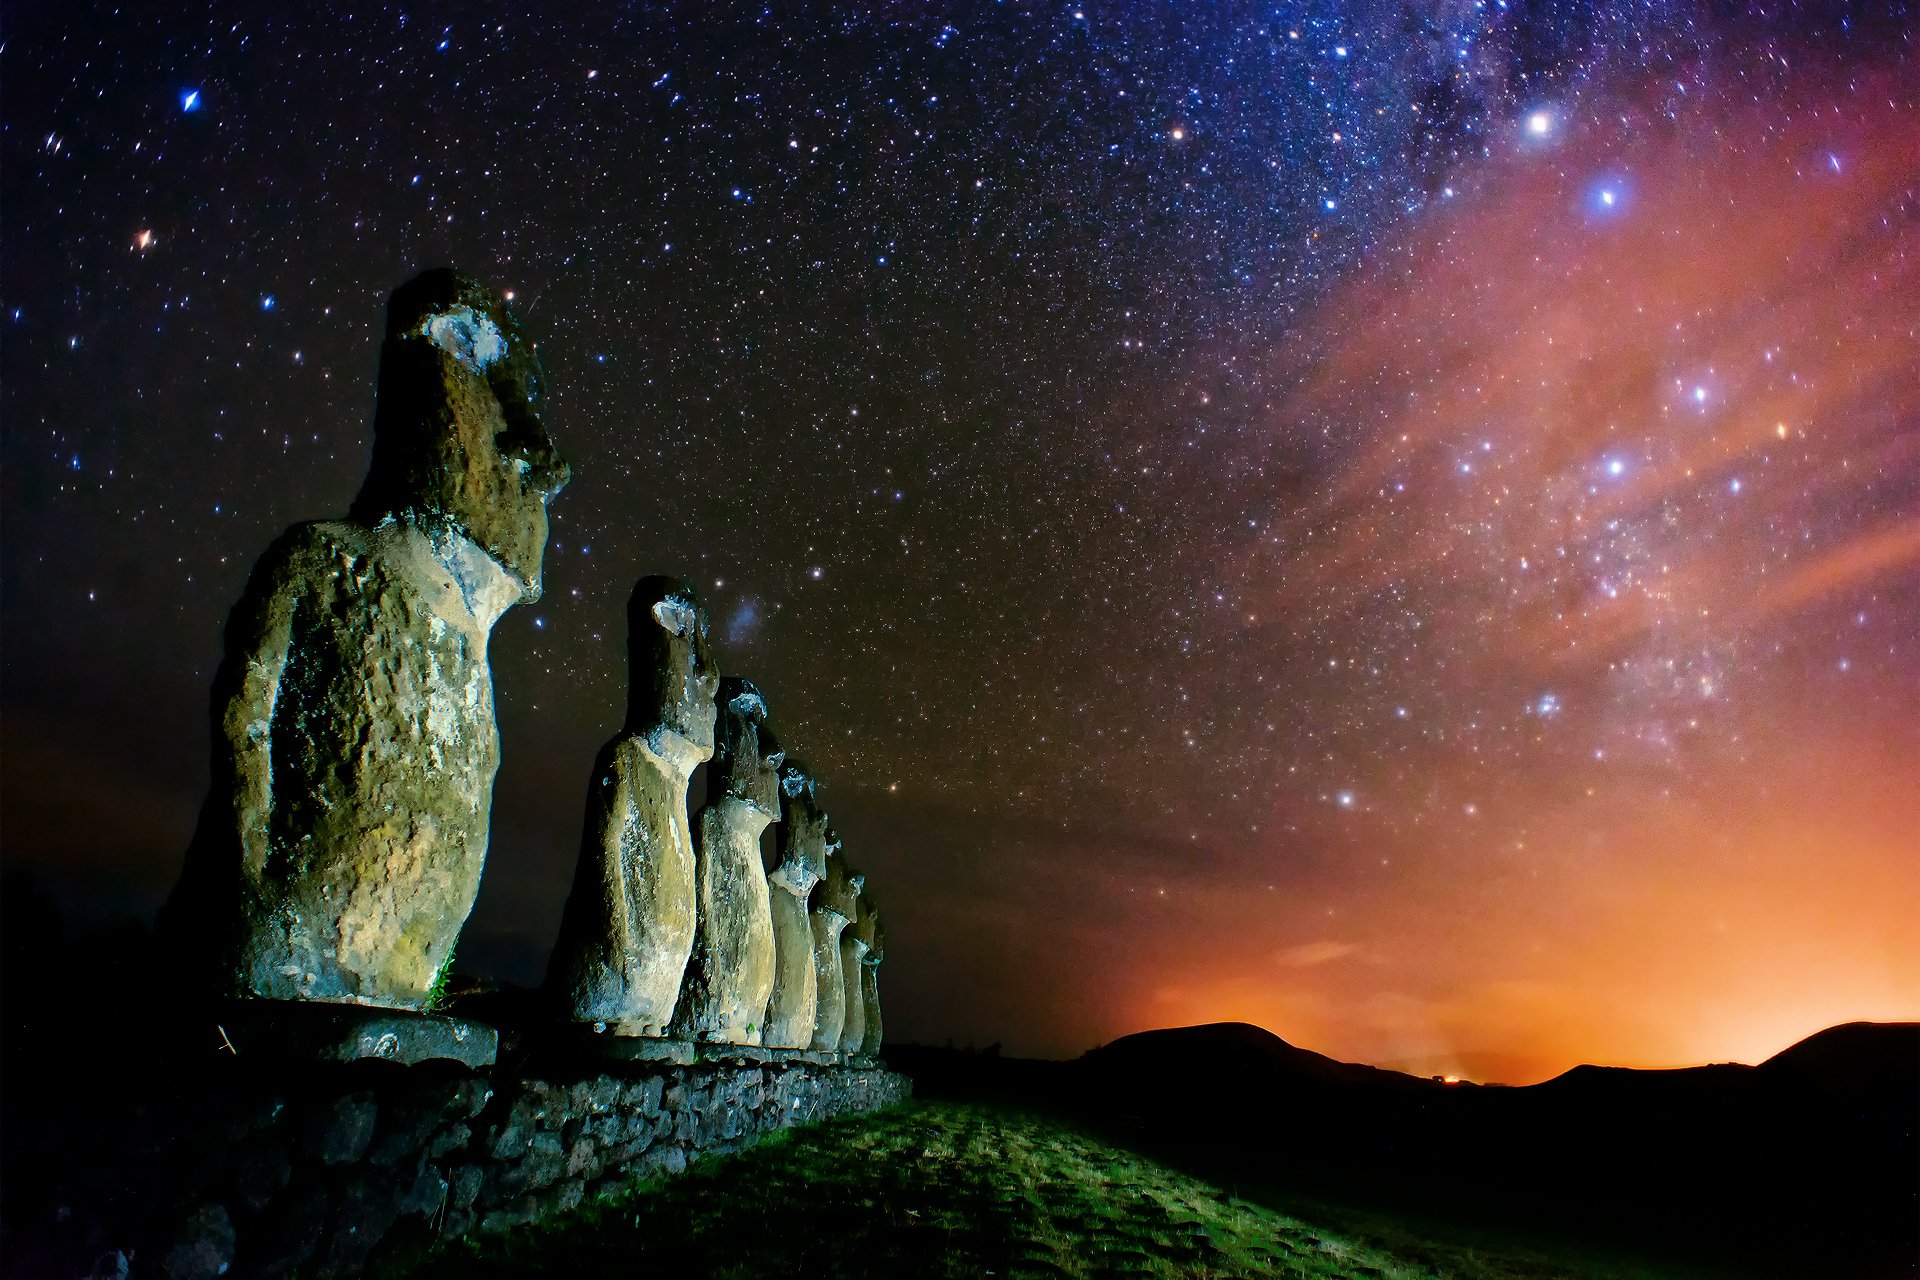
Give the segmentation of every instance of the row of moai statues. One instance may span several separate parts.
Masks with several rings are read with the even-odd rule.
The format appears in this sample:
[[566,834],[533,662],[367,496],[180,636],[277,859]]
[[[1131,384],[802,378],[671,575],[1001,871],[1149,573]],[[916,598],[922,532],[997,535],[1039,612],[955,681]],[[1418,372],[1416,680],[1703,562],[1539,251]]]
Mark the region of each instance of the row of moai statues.
[[[487,648],[492,628],[511,605],[540,598],[548,503],[571,477],[546,432],[543,371],[505,300],[470,277],[444,270],[425,273],[393,293],[380,362],[372,468],[347,518],[295,526],[263,556],[229,622],[213,700],[213,779],[179,884],[162,913],[162,934],[198,984],[225,998],[426,1012],[481,884],[499,749]],[[581,857],[546,986],[551,1011],[611,1035],[871,1055],[882,1037],[875,971],[885,956],[879,912],[843,856],[808,770],[776,746],[762,693],[746,679],[718,677],[708,645],[708,621],[691,586],[668,578],[644,578],[630,602],[631,691],[625,726],[594,764]],[[689,779],[711,759],[707,802],[690,821]],[[769,869],[760,854],[769,826],[777,858]]]
[[[625,727],[600,753],[590,783],[582,851],[548,976],[548,988],[568,1017],[619,1035],[860,1054],[877,1052],[882,1032],[875,970],[885,957],[880,917],[861,876],[848,866],[807,767],[781,750],[770,726],[766,698],[749,679],[718,676],[711,659],[706,615],[689,583],[652,576],[638,583],[629,605],[631,691]],[[706,803],[691,822],[687,790],[696,767],[709,761]],[[762,858],[763,836],[772,826],[777,859],[769,870]]]

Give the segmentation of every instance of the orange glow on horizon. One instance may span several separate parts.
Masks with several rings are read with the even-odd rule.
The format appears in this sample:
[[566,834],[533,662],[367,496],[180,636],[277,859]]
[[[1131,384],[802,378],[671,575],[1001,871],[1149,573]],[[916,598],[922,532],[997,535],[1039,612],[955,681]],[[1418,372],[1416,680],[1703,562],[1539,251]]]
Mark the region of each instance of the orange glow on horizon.
[[[1151,975],[1113,1000],[1114,1033],[1215,1021],[1250,1021],[1305,1049],[1424,1074],[1529,1084],[1584,1062],[1653,1067],[1762,1060],[1837,1022],[1920,1020],[1920,653],[1885,620],[1912,617],[1920,574],[1920,236],[1911,214],[1920,120],[1891,82],[1866,79],[1800,111],[1694,103],[1670,128],[1647,119],[1571,125],[1551,165],[1528,153],[1497,165],[1301,328],[1294,393],[1265,408],[1271,432],[1338,428],[1349,460],[1288,508],[1275,537],[1226,543],[1197,555],[1275,584],[1241,640],[1251,670],[1317,661],[1324,687],[1340,681],[1336,638],[1414,618],[1445,659],[1446,700],[1473,713],[1422,711],[1422,732],[1328,749],[1377,762],[1304,818],[1284,793],[1246,802],[1267,837],[1237,861],[1225,836],[1212,856],[1236,866],[1287,865],[1310,853],[1327,884],[1302,879],[1264,898],[1225,882],[1177,918],[1151,921]],[[1631,174],[1631,206],[1599,219],[1580,197],[1593,173]],[[1350,705],[1331,694],[1300,709],[1338,724]]]

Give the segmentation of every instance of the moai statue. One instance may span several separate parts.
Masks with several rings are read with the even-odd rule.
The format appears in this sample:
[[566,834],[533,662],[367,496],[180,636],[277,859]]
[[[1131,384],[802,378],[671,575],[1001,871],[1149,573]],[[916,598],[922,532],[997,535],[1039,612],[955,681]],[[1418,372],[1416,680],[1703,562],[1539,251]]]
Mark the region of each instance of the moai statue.
[[866,957],[871,947],[874,918],[870,897],[863,891],[857,896],[853,918],[841,935],[841,963],[844,993],[844,1012],[839,1051],[847,1056],[861,1053],[865,1035],[865,1005],[862,988]]
[[214,683],[212,781],[181,879],[161,918],[167,944],[222,996],[359,1004],[401,1010],[424,1010],[476,897],[488,843],[491,794],[500,755],[488,654],[489,634],[508,607],[540,597],[548,502],[567,484],[570,470],[546,435],[544,378],[531,346],[500,296],[465,274],[436,269],[401,286],[391,297],[381,355],[370,472],[346,519],[294,526],[262,557],[227,625],[225,654]]
[[852,872],[839,852],[840,843],[829,825],[827,844],[827,872],[814,896],[810,916],[818,1000],[810,1049],[838,1052],[846,1013],[845,979],[842,970],[841,936],[855,914],[857,897],[863,886],[864,878]]
[[868,907],[871,935],[861,966],[861,992],[863,1007],[863,1040],[858,1052],[865,1057],[872,1058],[878,1056],[883,1040],[883,1025],[877,988],[877,970],[885,958],[885,931],[878,908],[869,901]]
[[696,915],[695,862],[686,797],[692,772],[714,754],[716,672],[708,648],[708,620],[691,585],[672,578],[648,577],[638,583],[629,602],[630,700],[623,732],[600,751],[590,784],[582,852],[548,973],[548,987],[571,1019],[604,1024],[618,1035],[662,1037],[668,1031],[694,940]]
[[696,931],[675,1031],[703,1042],[756,1045],[762,1042],[762,1025],[774,983],[774,933],[767,876],[761,851],[762,834],[780,812],[778,770],[784,757],[766,724],[767,708],[762,694],[750,681],[730,676],[719,681],[718,746],[708,774],[708,801],[696,822]]
[[777,866],[767,875],[774,940],[775,975],[764,1021],[764,1046],[805,1050],[811,1041],[817,1008],[817,992],[808,899],[826,871],[826,818],[817,805],[814,782],[806,766],[789,755],[781,767],[779,782],[781,819],[776,831]]

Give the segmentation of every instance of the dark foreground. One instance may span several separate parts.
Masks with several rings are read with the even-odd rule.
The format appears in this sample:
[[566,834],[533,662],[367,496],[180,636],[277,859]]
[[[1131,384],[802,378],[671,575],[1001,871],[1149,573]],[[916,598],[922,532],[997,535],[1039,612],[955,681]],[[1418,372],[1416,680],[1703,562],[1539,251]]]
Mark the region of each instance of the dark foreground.
[[1322,1210],[1305,1215],[1245,1199],[1060,1122],[986,1104],[926,1103],[801,1130],[667,1184],[643,1187],[534,1226],[450,1248],[405,1274],[424,1280],[553,1276],[814,1277],[1365,1277],[1371,1280],[1547,1280],[1678,1280],[1707,1273],[1592,1261],[1510,1244],[1435,1240]]
[[1920,1024],[1852,1024],[1823,1031],[1757,1066],[1729,1064],[1659,1072],[1585,1066],[1525,1089],[1453,1085],[1328,1059],[1246,1024],[1218,1024],[1128,1036],[1072,1062],[1033,1062],[900,1045],[890,1062],[913,1075],[921,1098],[996,1099],[1061,1115],[1118,1143],[1270,1203],[1320,1202],[1425,1233],[1477,1233],[1497,1243],[1536,1238],[1581,1258],[1621,1251],[1753,1277],[1871,1280],[1920,1276]]

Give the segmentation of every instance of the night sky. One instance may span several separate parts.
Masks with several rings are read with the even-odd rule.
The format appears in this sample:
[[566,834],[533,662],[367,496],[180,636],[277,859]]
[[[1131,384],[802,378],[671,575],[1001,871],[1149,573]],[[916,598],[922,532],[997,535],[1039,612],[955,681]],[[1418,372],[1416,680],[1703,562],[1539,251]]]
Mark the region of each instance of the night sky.
[[1907,4],[1811,9],[1656,3],[981,4],[936,6],[521,10],[480,6],[8,6],[0,161],[4,852],[81,916],[150,915],[176,876],[207,779],[207,698],[225,619],[256,556],[289,524],[343,514],[365,473],[385,294],[423,267],[455,264],[510,292],[552,382],[551,432],[575,476],[553,507],[545,600],[509,612],[492,640],[503,745],[489,864],[460,967],[520,983],[539,979],[577,856],[588,769],[625,708],[624,598],[643,573],[682,573],[704,592],[722,670],[757,680],[889,920],[888,1035],[1063,1056],[1147,1027],[1240,1018],[1337,1057],[1521,1082],[1588,1060],[1647,1065],[1762,1057],[1831,1022],[1920,1016],[1920,58]]

